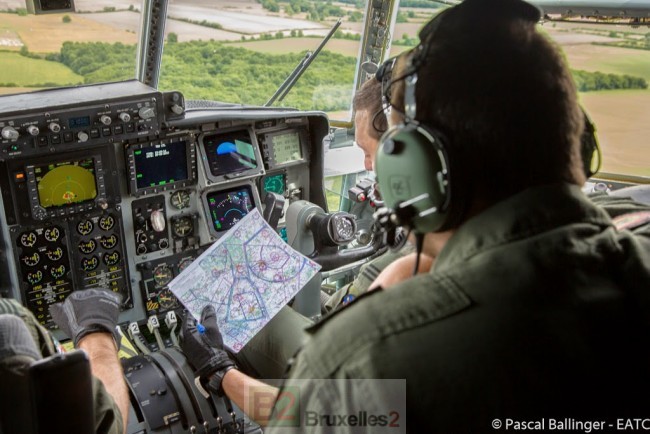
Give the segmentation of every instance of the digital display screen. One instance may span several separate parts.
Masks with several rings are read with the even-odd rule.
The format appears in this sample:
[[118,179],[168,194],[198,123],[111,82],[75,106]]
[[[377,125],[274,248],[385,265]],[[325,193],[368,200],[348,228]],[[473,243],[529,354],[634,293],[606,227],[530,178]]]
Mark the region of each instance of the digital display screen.
[[133,152],[135,165],[136,186],[138,190],[151,187],[155,187],[170,184],[188,179],[187,146],[185,141],[172,142],[174,143],[164,144],[160,143],[134,150]]
[[205,136],[203,140],[204,149],[209,165],[210,171],[214,177],[243,172],[248,170],[257,168],[258,165],[255,154],[255,149],[252,143],[251,135],[248,130],[243,130],[220,134]]
[[302,160],[302,155],[300,143],[300,134],[297,130],[292,132],[284,133],[272,136],[271,141],[273,156],[274,161],[278,164],[282,164],[294,161]]
[[97,189],[94,172],[94,162],[92,158],[73,160],[34,166],[34,172],[40,206],[47,208],[80,203],[94,199],[97,195]]
[[209,193],[206,197],[212,222],[215,230],[219,232],[225,231],[231,228],[255,207],[250,186],[244,186],[231,189]]
[[276,193],[280,195],[284,195],[286,188],[286,177],[284,173],[278,174],[265,176],[262,181],[263,189],[266,192],[271,192]]
[[88,116],[82,116],[84,117],[70,118],[68,121],[68,125],[70,129],[77,128],[87,127],[90,126],[90,117]]

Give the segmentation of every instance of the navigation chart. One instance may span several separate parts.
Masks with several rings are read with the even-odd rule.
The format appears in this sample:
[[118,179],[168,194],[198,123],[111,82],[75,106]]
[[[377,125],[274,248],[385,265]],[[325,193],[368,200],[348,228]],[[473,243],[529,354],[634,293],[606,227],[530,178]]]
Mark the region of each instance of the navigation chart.
[[266,222],[257,209],[253,209],[169,284],[170,289],[196,319],[200,318],[201,311],[206,304],[213,304],[217,313],[217,321],[226,346],[238,353],[268,322],[319,270],[320,266],[288,246]]

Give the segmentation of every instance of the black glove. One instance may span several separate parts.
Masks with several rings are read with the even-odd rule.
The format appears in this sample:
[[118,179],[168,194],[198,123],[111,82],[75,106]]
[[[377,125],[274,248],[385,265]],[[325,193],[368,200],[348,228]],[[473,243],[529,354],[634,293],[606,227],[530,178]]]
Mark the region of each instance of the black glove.
[[53,320],[62,331],[72,339],[76,348],[79,341],[86,335],[97,332],[108,332],[113,334],[118,350],[121,338],[116,329],[120,308],[121,295],[102,289],[86,289],[72,292],[64,302],[51,305],[49,309]]
[[216,319],[216,313],[212,305],[206,305],[202,311],[199,326],[189,313],[184,320],[180,340],[180,346],[190,363],[194,367],[194,371],[209,388],[214,392],[221,395],[221,381],[228,370],[235,368],[235,364],[229,357],[224,348],[223,339],[218,327]]

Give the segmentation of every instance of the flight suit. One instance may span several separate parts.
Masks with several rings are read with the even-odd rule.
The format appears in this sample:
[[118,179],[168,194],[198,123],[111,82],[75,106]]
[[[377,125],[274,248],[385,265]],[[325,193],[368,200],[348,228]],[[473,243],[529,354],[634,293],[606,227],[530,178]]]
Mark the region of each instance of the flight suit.
[[[97,434],[115,434],[122,433],[123,425],[123,420],[120,411],[100,380],[93,376],[92,383],[94,402],[95,424]],[[4,299],[0,298],[0,314],[12,314],[21,318],[27,326],[27,327],[43,357],[51,356],[57,352],[52,336],[42,327],[38,323],[30,311],[25,308],[16,301],[12,299]]]
[[[531,188],[493,206],[464,223],[443,248],[430,273],[421,274],[387,290],[372,291],[307,330],[313,337],[296,358],[282,390],[299,391],[301,414],[340,415],[358,414],[392,392],[375,379],[406,379],[406,412],[400,420],[409,432],[471,433],[492,432],[512,421],[546,422],[545,430],[558,421],[603,420],[616,426],[617,418],[641,418],[650,416],[650,345],[650,230],[649,225],[618,230],[605,210],[611,204],[614,217],[625,211],[647,212],[650,208],[613,198],[598,197],[593,204],[577,186],[560,184]],[[360,427],[321,425],[308,427],[310,432],[359,432]],[[346,379],[350,378],[369,379],[366,386],[350,390],[343,381],[327,382],[318,379]],[[275,410],[276,421],[284,414]],[[267,432],[282,432],[272,426]]]

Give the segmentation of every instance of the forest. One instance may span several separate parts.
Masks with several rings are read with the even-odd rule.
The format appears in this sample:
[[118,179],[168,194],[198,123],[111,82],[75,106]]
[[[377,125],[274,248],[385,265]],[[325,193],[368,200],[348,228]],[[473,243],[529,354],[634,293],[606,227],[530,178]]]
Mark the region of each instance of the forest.
[[[306,53],[276,54],[261,53],[215,41],[177,42],[171,37],[164,49],[159,88],[163,90],[181,90],[187,99],[203,99],[255,105],[263,105],[304,57]],[[348,110],[351,104],[352,92],[350,85],[353,81],[356,58],[324,50],[304,74],[281,105],[307,110],[317,108],[324,111]],[[90,43],[64,42],[60,53],[48,54],[45,59],[62,63],[84,78],[85,84],[122,80],[134,77],[133,64],[136,46],[117,43],[112,44],[98,42]],[[646,89],[648,85],[645,79],[627,75],[607,74],[599,72],[573,71],[578,90],[582,92],[616,89]],[[30,57],[38,57],[24,49],[20,54]]]

